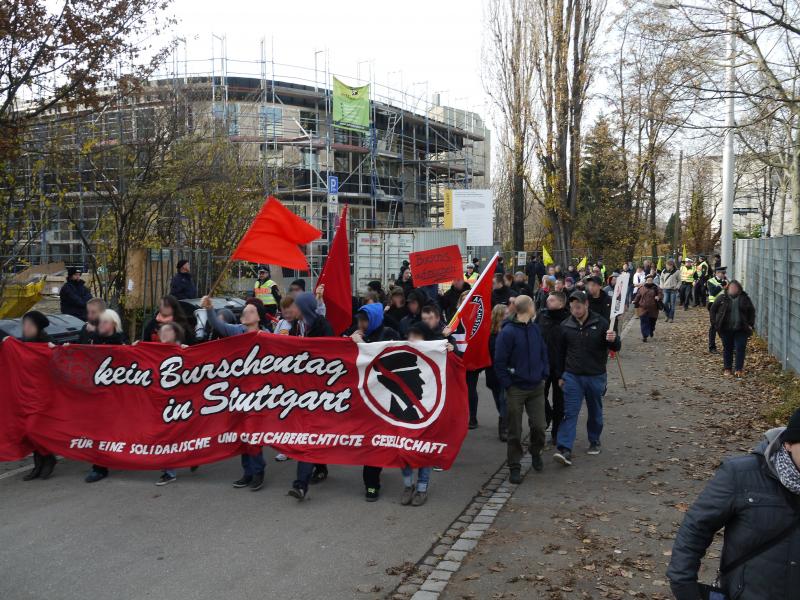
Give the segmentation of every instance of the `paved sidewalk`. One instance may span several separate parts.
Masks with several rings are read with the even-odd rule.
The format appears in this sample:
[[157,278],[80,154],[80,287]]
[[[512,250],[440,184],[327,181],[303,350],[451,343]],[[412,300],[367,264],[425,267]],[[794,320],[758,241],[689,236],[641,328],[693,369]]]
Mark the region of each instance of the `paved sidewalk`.
[[[743,397],[759,385],[754,381],[737,382],[722,378],[721,358],[706,353],[707,314],[704,308],[679,313],[674,323],[659,322],[655,338],[644,344],[639,336],[638,322],[633,322],[623,343],[621,358],[628,390],[623,390],[617,365],[609,361],[609,387],[605,405],[605,429],[601,456],[587,456],[585,427],[581,425],[574,453],[574,467],[564,468],[551,461],[552,447],[547,450],[544,473],[529,472],[458,572],[453,575],[441,599],[525,598],[555,600],[598,598],[645,598],[656,600],[671,598],[665,575],[673,537],[686,510],[724,455],[746,451],[758,441],[762,432],[760,423],[749,424],[739,411]],[[710,551],[704,572],[706,580],[712,580],[719,554],[719,537]]]

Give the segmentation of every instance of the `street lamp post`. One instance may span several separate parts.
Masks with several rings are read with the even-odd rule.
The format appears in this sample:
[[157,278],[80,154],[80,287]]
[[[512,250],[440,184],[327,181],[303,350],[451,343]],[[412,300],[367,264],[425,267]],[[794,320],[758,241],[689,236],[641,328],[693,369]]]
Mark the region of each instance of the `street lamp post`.
[[[735,192],[735,157],[734,150],[735,112],[735,98],[734,94],[735,76],[736,37],[734,31],[736,14],[734,2],[729,2],[729,7],[726,19],[728,40],[727,44],[728,54],[726,66],[726,121],[722,157],[722,212],[720,226],[720,257],[723,264],[732,270],[734,261],[733,246],[733,207]],[[653,5],[658,8],[669,10],[689,9],[698,10],[712,10],[707,7],[655,0]]]

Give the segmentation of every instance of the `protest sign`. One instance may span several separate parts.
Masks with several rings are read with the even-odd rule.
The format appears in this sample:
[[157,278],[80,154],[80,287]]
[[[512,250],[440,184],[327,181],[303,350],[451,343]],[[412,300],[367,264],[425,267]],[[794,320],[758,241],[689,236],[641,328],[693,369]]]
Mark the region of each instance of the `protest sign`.
[[463,276],[462,267],[462,259],[459,247],[454,245],[428,250],[413,252],[409,255],[412,275],[415,286],[420,287],[434,284],[450,282]]
[[23,343],[11,338],[0,344],[0,460],[17,460],[33,450],[114,468],[152,470],[196,465],[221,460],[268,445],[300,461],[393,467],[450,466],[459,451],[467,426],[465,371],[459,358],[446,351],[446,341],[357,344],[348,338],[307,339],[253,332],[187,348],[155,343],[141,343],[135,346],[70,345],[51,348],[44,344]]

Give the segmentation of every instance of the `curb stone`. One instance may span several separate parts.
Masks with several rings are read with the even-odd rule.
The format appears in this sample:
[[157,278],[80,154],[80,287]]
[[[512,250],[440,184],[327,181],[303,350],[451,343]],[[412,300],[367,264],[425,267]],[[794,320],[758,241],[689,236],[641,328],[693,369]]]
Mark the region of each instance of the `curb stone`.
[[[405,597],[411,600],[437,600],[453,574],[458,571],[462,563],[475,547],[482,536],[489,529],[499,513],[518,486],[508,483],[509,469],[504,463],[489,479],[464,509],[445,530],[442,536],[418,562],[415,571],[408,575],[388,594],[389,598]],[[531,457],[527,453],[521,462],[523,478],[531,469]],[[412,578],[421,574],[425,578],[421,583],[414,583]]]

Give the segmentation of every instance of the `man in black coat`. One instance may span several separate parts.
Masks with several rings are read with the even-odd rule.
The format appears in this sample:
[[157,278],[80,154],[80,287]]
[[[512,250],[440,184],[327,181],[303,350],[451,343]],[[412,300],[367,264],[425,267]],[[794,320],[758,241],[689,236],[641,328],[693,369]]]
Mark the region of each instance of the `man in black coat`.
[[[564,414],[564,400],[563,391],[559,384],[559,380],[563,371],[561,341],[561,323],[571,315],[566,306],[566,295],[562,292],[554,292],[547,297],[547,308],[537,314],[535,322],[539,327],[548,350],[550,372],[548,377],[545,381],[545,392],[547,419],[548,423],[552,423],[551,434],[553,445],[557,439],[558,429]],[[552,402],[548,401],[549,393],[552,389]]]
[[189,261],[185,259],[180,259],[177,264],[177,273],[172,277],[170,288],[170,294],[179,300],[198,298],[198,294],[196,286],[193,281],[190,271],[190,265]]
[[449,289],[443,294],[439,296],[439,305],[444,316],[448,320],[452,318],[457,310],[459,305],[459,300],[463,292],[468,290],[472,287],[462,279],[464,278],[460,278],[454,280]]
[[62,313],[74,316],[82,320],[86,321],[87,317],[87,303],[91,298],[91,294],[81,277],[81,270],[71,266],[67,271],[67,279],[60,291],[60,309]]
[[505,285],[504,276],[501,274],[495,274],[493,282],[493,288],[491,296],[491,305],[493,307],[499,304],[503,304],[508,305],[511,295],[511,291],[508,286]]
[[763,441],[748,455],[726,460],[686,514],[675,540],[667,573],[676,600],[700,600],[702,596],[698,584],[698,573],[701,561],[718,531],[724,527],[724,542],[720,562],[720,585],[727,598],[739,600],[786,600],[799,597],[800,585],[800,409],[792,415],[787,428],[775,428],[767,432]]
[[530,286],[535,289],[540,285],[542,277],[547,273],[544,265],[538,257],[534,255],[531,260],[526,266],[526,273],[528,280]]
[[586,284],[586,288],[589,304],[589,309],[593,312],[603,317],[605,320],[610,321],[610,316],[612,304],[612,298],[602,290],[602,280],[598,277],[594,276],[587,279]]

